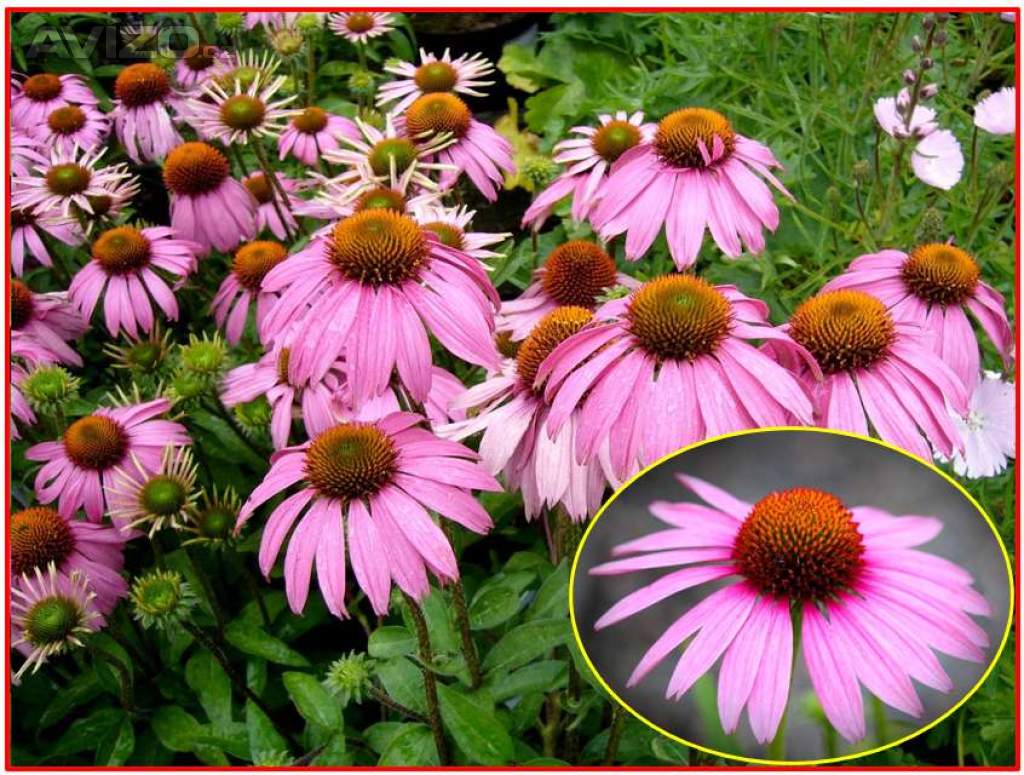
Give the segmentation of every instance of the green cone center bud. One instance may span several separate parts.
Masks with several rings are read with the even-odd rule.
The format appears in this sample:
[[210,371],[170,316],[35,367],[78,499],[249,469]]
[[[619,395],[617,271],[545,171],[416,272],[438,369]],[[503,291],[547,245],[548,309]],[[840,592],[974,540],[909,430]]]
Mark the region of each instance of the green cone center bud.
[[172,578],[159,577],[151,579],[140,591],[138,604],[150,613],[156,615],[163,615],[173,612],[178,604],[180,597],[180,585]]
[[60,196],[70,196],[82,193],[88,186],[91,180],[91,172],[86,168],[74,163],[65,163],[53,166],[46,174],[46,180],[47,186],[51,192]]
[[50,597],[39,601],[28,611],[24,630],[27,641],[36,647],[56,644],[65,641],[82,622],[81,608],[72,600],[64,597]]
[[182,348],[182,362],[187,369],[201,373],[212,373],[217,371],[223,363],[225,355],[224,349],[219,342],[211,341],[204,342],[200,341]]
[[448,223],[440,222],[433,222],[424,225],[423,228],[436,234],[440,242],[446,246],[458,249],[464,248],[464,235],[461,229]]
[[237,515],[227,508],[217,506],[213,506],[200,515],[198,528],[201,535],[206,538],[215,539],[224,539],[229,535],[236,520]]
[[386,175],[390,173],[392,160],[394,160],[396,174],[402,174],[417,158],[416,149],[412,142],[404,138],[393,138],[380,141],[374,146],[369,155],[369,161],[372,171],[377,175]]
[[414,79],[417,86],[425,93],[446,92],[451,90],[456,85],[458,78],[457,72],[451,64],[444,62],[438,61],[420,66],[415,73]]
[[254,129],[262,123],[266,112],[266,107],[262,101],[254,97],[244,94],[240,94],[229,98],[221,105],[220,112],[221,120],[229,127],[236,130],[247,131]]
[[140,494],[140,499],[143,506],[150,513],[162,516],[168,516],[176,513],[182,508],[186,501],[188,495],[182,482],[167,476],[158,475],[149,480],[143,487]]

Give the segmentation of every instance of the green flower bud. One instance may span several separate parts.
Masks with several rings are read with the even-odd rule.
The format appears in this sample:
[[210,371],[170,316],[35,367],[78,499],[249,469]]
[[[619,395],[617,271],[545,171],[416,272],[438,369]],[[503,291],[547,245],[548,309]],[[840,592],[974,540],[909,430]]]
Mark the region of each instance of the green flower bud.
[[215,14],[215,22],[218,29],[230,32],[240,30],[244,27],[244,14],[236,12],[230,12],[226,13],[219,13]]
[[59,366],[42,365],[37,367],[25,377],[19,387],[33,408],[45,413],[53,413],[62,409],[71,400],[77,396],[80,380]]
[[936,243],[944,241],[944,220],[941,212],[937,209],[933,207],[928,207],[922,214],[915,237],[916,244],[921,244]]
[[862,186],[868,183],[871,177],[871,164],[866,160],[857,160],[852,167],[852,176],[856,184]]
[[233,409],[234,416],[245,431],[258,432],[264,430],[270,424],[272,413],[271,407],[265,396],[260,396],[252,401],[236,405]]
[[358,70],[350,75],[348,81],[348,86],[351,92],[355,94],[359,94],[368,95],[373,93],[375,89],[375,79],[372,73],[366,70]]
[[269,41],[274,51],[283,57],[290,57],[302,52],[305,41],[302,34],[299,30],[285,27],[272,30],[269,35]]
[[133,609],[133,615],[145,628],[154,627],[161,629],[170,627],[186,618],[197,603],[197,598],[186,581],[175,571],[157,570],[137,578],[133,584],[130,593],[130,599]]
[[332,663],[329,667],[323,684],[327,690],[341,701],[343,706],[353,701],[357,704],[362,703],[364,695],[371,685],[376,662],[365,654],[352,651]]
[[204,333],[202,339],[191,333],[188,345],[179,345],[179,353],[182,367],[187,371],[196,374],[208,376],[218,375],[226,366],[228,349],[220,334],[215,332],[211,339]]
[[323,14],[313,13],[303,13],[298,18],[295,24],[296,28],[304,32],[310,32],[323,27]]
[[549,158],[542,156],[534,156],[524,161],[520,169],[520,174],[536,188],[541,188],[549,184],[560,172],[560,166]]

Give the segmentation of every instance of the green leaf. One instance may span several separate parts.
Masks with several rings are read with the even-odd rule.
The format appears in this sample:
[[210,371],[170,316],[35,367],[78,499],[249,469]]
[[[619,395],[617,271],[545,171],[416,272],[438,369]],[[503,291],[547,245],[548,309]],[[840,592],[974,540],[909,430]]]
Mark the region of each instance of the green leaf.
[[57,722],[66,720],[71,710],[90,701],[101,694],[103,690],[93,671],[86,671],[75,677],[68,686],[58,692],[48,706],[43,711],[36,723],[36,727],[41,730],[47,728]]
[[518,626],[506,633],[485,656],[482,666],[485,672],[491,673],[501,670],[510,670],[523,665],[567,642],[569,631],[567,619],[539,619]]
[[527,611],[525,617],[526,621],[564,616],[568,616],[568,590],[569,574],[568,559],[563,559],[544,581]]
[[96,750],[95,765],[106,767],[116,767],[124,765],[134,751],[135,745],[135,738],[134,729],[131,721],[128,717],[124,717],[119,726],[114,728],[103,737]]
[[386,692],[398,702],[420,712],[426,713],[423,676],[420,668],[404,657],[395,657],[378,663],[376,667],[376,673]]
[[516,615],[521,607],[522,593],[535,578],[535,574],[526,572],[499,575],[487,581],[478,589],[469,606],[469,617],[472,630],[486,630],[504,623]]
[[347,751],[347,745],[344,731],[342,730],[331,735],[328,741],[318,755],[312,760],[311,765],[315,767],[334,767],[351,766],[352,762],[352,754]]
[[414,652],[416,648],[416,638],[405,626],[383,626],[374,631],[369,637],[367,651],[371,657],[382,659],[409,654]]
[[244,622],[234,621],[225,628],[225,637],[228,642],[244,653],[265,659],[274,663],[292,667],[309,667],[310,664],[306,658],[283,642],[260,628]]
[[427,767],[436,766],[440,764],[431,731],[426,725],[416,723],[402,724],[403,728],[392,735],[377,764],[378,767],[391,767],[404,766]]
[[261,761],[266,756],[288,750],[287,742],[276,730],[272,722],[262,710],[250,700],[246,701],[246,726],[252,759],[254,763]]
[[282,678],[284,686],[298,711],[308,723],[330,730],[337,730],[341,725],[341,716],[337,703],[315,677],[307,673],[290,671],[283,673]]
[[568,677],[567,663],[559,660],[546,660],[530,664],[511,672],[498,674],[494,681],[488,684],[488,690],[496,703],[515,697],[536,692],[543,692],[560,689],[566,685]]
[[364,730],[364,736],[369,747],[378,754],[384,751],[392,738],[406,727],[407,723],[393,721],[375,723]]
[[689,764],[690,760],[689,755],[689,749],[684,745],[677,742],[661,736],[655,736],[651,742],[651,748],[653,753],[658,759],[672,764],[685,766]]
[[53,747],[47,751],[47,758],[59,757],[96,749],[99,740],[114,730],[118,729],[125,718],[125,712],[120,708],[102,708],[83,718],[73,721],[69,727]]
[[168,705],[160,707],[154,714],[150,722],[151,728],[163,745],[170,750],[180,752],[191,751],[201,731],[201,726],[196,719],[180,707]]
[[194,654],[186,664],[185,673],[186,682],[193,689],[209,720],[216,728],[232,722],[232,691],[230,679],[218,662],[208,651],[202,650]]
[[511,736],[495,715],[492,703],[482,701],[480,694],[470,696],[453,687],[439,683],[437,688],[442,718],[445,727],[473,765],[504,765],[514,757],[515,746]]
[[236,431],[223,419],[203,409],[193,409],[189,414],[189,420],[204,431],[196,434],[206,453],[213,457],[235,464],[244,463],[256,471],[264,471],[268,462],[254,453],[239,437]]

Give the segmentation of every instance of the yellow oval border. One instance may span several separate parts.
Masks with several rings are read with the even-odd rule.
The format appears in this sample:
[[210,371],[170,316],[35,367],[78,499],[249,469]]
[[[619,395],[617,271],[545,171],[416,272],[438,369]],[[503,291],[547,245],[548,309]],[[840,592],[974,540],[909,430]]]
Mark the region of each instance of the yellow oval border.
[[[845,762],[879,753],[906,742],[924,733],[948,718],[966,703],[989,677],[1003,653],[1014,621],[1015,589],[1015,577],[1010,556],[995,524],[978,502],[960,483],[933,464],[899,447],[881,440],[840,430],[801,426],[774,426],[734,432],[713,437],[688,445],[658,459],[635,474],[622,484],[600,508],[592,519],[584,532],[574,555],[569,578],[569,613],[573,637],[590,671],[605,690],[618,704],[640,721],[663,736],[710,755],[754,765],[807,767]],[[993,534],[1002,553],[1008,581],[1009,605],[1005,628],[1000,644],[982,676],[958,702],[944,713],[923,727],[890,743],[868,750],[836,757],[810,760],[777,760],[747,757],[723,752],[697,744],[665,730],[648,720],[627,703],[609,686],[593,664],[580,636],[575,614],[574,597],[575,580],[580,556],[587,540],[598,520],[623,492],[645,474],[665,462],[696,448],[725,439],[781,431],[822,433],[847,437],[872,443],[905,456],[925,467],[955,487],[980,514]],[[1015,517],[1019,506],[1015,503]]]

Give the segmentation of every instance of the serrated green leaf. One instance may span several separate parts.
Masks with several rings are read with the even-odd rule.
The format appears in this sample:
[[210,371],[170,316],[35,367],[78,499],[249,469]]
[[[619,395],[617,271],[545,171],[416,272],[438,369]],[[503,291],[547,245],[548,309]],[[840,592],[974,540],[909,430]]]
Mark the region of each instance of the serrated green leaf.
[[423,676],[420,668],[405,657],[396,657],[387,660],[383,660],[377,663],[376,673],[386,692],[398,702],[420,712],[426,713]]
[[425,724],[412,723],[402,724],[403,728],[392,735],[377,764],[378,767],[391,767],[406,766],[423,767],[438,766],[440,762],[430,729]]
[[177,706],[161,706],[154,714],[150,721],[150,726],[162,744],[170,750],[180,752],[191,751],[201,731],[201,726],[197,720],[183,709]]
[[484,657],[482,666],[485,672],[490,673],[517,668],[566,643],[569,635],[569,625],[567,619],[541,619],[520,625],[507,632]]
[[371,657],[383,659],[414,653],[416,649],[416,639],[413,633],[403,626],[383,626],[374,631],[368,639],[367,651]]
[[282,673],[282,681],[292,701],[299,712],[307,722],[327,730],[337,730],[341,725],[341,716],[336,700],[332,697],[315,677],[307,673],[290,671]]
[[535,578],[535,574],[528,572],[521,572],[498,576],[487,581],[477,591],[470,603],[468,613],[472,630],[484,630],[499,626],[515,616],[521,608],[523,592]]
[[547,577],[528,608],[524,618],[528,621],[549,618],[568,617],[568,592],[569,572],[568,559],[563,559],[559,564]]
[[186,664],[185,673],[186,682],[193,689],[209,720],[216,727],[222,727],[232,721],[232,689],[229,677],[217,661],[209,652],[203,650],[195,653]]
[[261,628],[245,622],[234,621],[225,628],[225,639],[233,646],[244,653],[264,659],[274,663],[292,667],[307,667],[311,665],[304,656],[291,648],[281,640],[271,635]]
[[514,756],[515,746],[511,737],[494,712],[493,704],[489,699],[485,700],[479,693],[471,696],[451,686],[439,683],[437,687],[441,713],[445,728],[473,765],[497,766],[507,764]]
[[40,716],[36,723],[37,729],[45,729],[57,722],[65,720],[70,712],[75,708],[90,701],[101,694],[103,690],[95,674],[90,670],[75,677],[70,684],[55,695],[53,699]]
[[546,660],[527,665],[517,670],[507,673],[498,673],[492,682],[488,682],[487,687],[496,703],[515,697],[535,692],[545,692],[560,689],[566,685],[568,677],[567,662],[556,660]]
[[275,755],[288,750],[288,743],[277,731],[271,721],[263,711],[251,700],[247,700],[245,708],[246,712],[246,726],[252,759],[254,763],[269,755]]
[[101,708],[84,718],[74,720],[69,727],[47,754],[47,758],[59,757],[91,750],[95,750],[99,741],[113,730],[118,729],[125,716],[124,711],[120,708]]
[[371,749],[379,754],[383,752],[393,737],[407,726],[406,723],[394,721],[379,722],[370,726],[364,730],[364,736],[368,745]]

